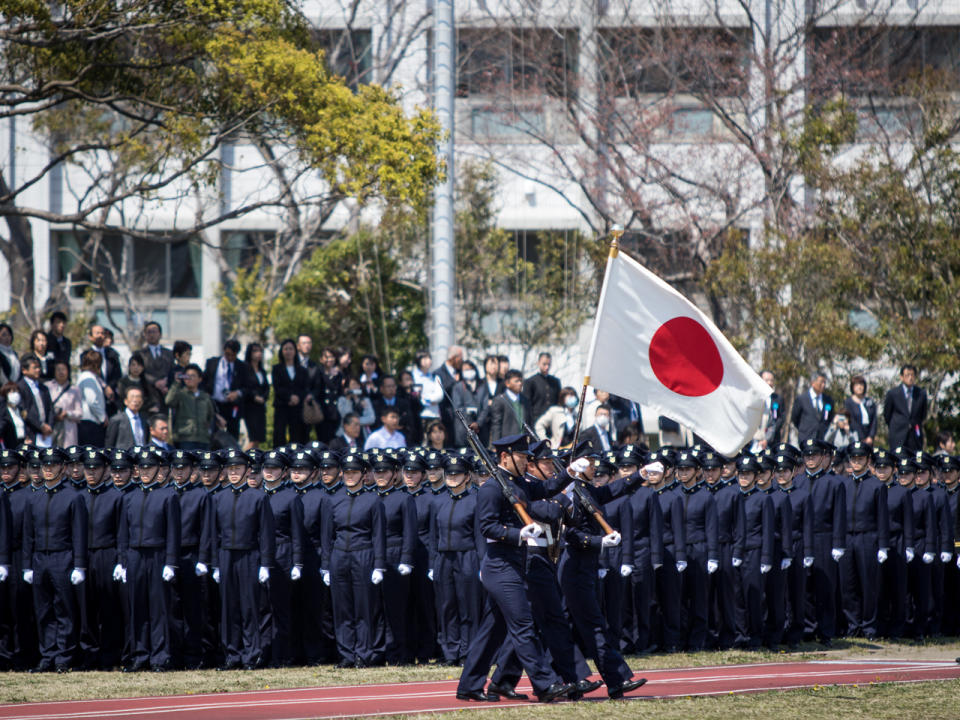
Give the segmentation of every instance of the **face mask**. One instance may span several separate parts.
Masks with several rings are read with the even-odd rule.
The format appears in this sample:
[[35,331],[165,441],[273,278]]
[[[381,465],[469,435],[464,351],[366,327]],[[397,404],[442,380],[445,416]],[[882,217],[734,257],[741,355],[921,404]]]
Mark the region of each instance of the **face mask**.
[[10,392],[7,397],[7,401],[8,405],[13,406],[17,406],[20,404],[21,398],[20,394],[16,392]]
[[574,396],[568,396],[565,400],[565,407],[572,409],[578,406],[578,398]]
[[463,375],[464,379],[468,381],[472,381],[476,379],[477,374],[475,370],[464,370]]
[[353,389],[349,390],[350,394],[355,395],[353,396],[358,396],[362,394],[362,389]]
[[608,428],[609,424],[609,417],[605,416],[600,416],[596,418],[595,423],[598,427],[604,430]]

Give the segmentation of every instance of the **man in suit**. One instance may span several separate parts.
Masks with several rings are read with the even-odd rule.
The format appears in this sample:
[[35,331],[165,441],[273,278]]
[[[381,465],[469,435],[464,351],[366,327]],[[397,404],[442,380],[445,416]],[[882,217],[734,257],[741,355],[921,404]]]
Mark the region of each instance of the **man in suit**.
[[753,452],[759,452],[768,448],[774,448],[781,442],[782,429],[785,421],[782,398],[775,390],[775,377],[771,370],[762,370],[760,375],[763,380],[773,391],[766,400],[761,425],[754,437]]
[[149,436],[146,423],[140,413],[143,403],[143,395],[140,388],[131,386],[127,390],[123,399],[124,409],[111,417],[106,432],[105,446],[126,449],[143,446],[149,441]]
[[557,404],[561,384],[558,378],[549,374],[552,361],[551,355],[546,352],[540,352],[538,359],[538,372],[526,379],[523,385],[523,395],[528,399],[533,419],[538,419],[545,413],[548,408]]
[[21,377],[17,383],[21,397],[22,408],[25,412],[24,422],[26,426],[27,434],[37,445],[49,445],[49,440],[52,433],[53,415],[53,403],[47,387],[40,381],[41,373],[41,366],[36,357],[31,354],[21,357]]
[[154,414],[149,419],[149,446],[158,448],[165,451],[170,452],[174,450],[173,446],[169,441],[169,423],[166,414]]
[[108,412],[113,412],[117,410],[116,397],[116,386],[122,375],[122,367],[120,358],[116,350],[107,344],[107,330],[101,325],[91,325],[89,332],[89,337],[92,349],[98,352],[101,357],[100,377],[105,383],[103,390],[107,405]]
[[400,422],[399,429],[407,439],[411,437],[416,421],[409,399],[398,395],[398,385],[395,377],[391,375],[384,375],[381,379],[379,394],[372,400],[377,419],[371,429],[376,430],[382,426],[381,418],[386,408],[393,408],[397,410]]
[[222,356],[209,358],[206,362],[203,378],[202,389],[213,398],[218,414],[226,420],[226,429],[235,438],[239,438],[239,427],[241,416],[242,401],[245,394],[251,390],[253,374],[249,367],[242,361],[238,359],[240,344],[236,339],[230,339],[224,344]]
[[923,449],[924,440],[922,426],[928,411],[928,398],[924,389],[915,386],[917,371],[915,366],[906,363],[900,370],[901,383],[888,391],[885,397],[883,411],[889,432],[889,448],[903,447],[904,452],[913,452]]
[[615,431],[613,425],[611,409],[608,404],[602,404],[596,408],[593,425],[585,430],[580,436],[578,445],[587,444],[590,448],[590,454],[601,454],[616,448]]
[[509,370],[504,380],[504,392],[493,400],[490,407],[490,442],[493,443],[506,436],[517,435],[524,433],[524,424],[533,423],[535,419],[532,415],[527,398],[522,395],[523,377],[519,370]]
[[456,420],[449,398],[452,394],[454,385],[460,380],[460,371],[464,356],[464,350],[461,346],[455,345],[449,348],[446,361],[435,373],[435,377],[439,380],[446,394],[439,403],[440,417],[446,428],[447,437],[452,439]]
[[174,365],[174,356],[171,349],[161,346],[162,327],[157,321],[149,321],[144,325],[143,332],[144,344],[140,352],[144,362],[144,376],[149,387],[150,399],[151,403],[163,408],[163,400],[169,388],[168,383],[168,377]]
[[47,333],[47,345],[48,349],[53,355],[54,361],[66,362],[69,366],[71,357],[72,345],[71,340],[63,334],[67,323],[67,315],[61,311],[55,311],[50,317],[50,332]]
[[297,337],[296,343],[297,355],[297,362],[307,371],[308,379],[308,386],[313,387],[315,383],[318,365],[310,357],[312,349],[312,337],[306,334],[302,334]]
[[798,396],[795,402],[791,416],[791,422],[797,428],[799,437],[798,441],[802,446],[808,438],[823,439],[835,412],[835,408],[832,398],[824,392],[826,385],[826,377],[823,373],[818,371],[811,377],[809,389]]

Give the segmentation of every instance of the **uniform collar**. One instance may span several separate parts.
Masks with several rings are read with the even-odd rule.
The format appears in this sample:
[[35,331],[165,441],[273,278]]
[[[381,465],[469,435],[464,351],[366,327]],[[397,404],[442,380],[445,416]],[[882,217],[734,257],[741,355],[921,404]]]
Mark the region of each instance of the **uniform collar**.
[[238,486],[229,485],[232,492],[236,495],[243,493],[249,486],[245,482]]
[[64,486],[65,481],[62,477],[61,480],[57,484],[51,488],[49,488],[44,485],[43,488],[48,494],[54,494],[60,491]]

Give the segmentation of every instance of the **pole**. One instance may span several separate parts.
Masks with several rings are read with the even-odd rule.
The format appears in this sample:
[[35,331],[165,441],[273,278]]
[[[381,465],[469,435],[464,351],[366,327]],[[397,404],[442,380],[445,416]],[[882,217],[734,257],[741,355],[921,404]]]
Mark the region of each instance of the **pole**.
[[431,251],[430,336],[431,352],[438,363],[446,359],[447,350],[454,342],[454,250],[454,215],[453,206],[454,184],[454,111],[455,57],[454,0],[437,0],[434,29],[434,52],[435,108],[444,136],[439,149],[440,158],[446,165],[445,179],[435,189]]
[[[595,341],[596,330],[595,328],[588,356],[588,368],[584,378],[580,399],[578,414],[575,426],[572,447],[572,454],[575,459],[576,456],[585,402],[585,397],[587,389],[590,383],[589,366],[592,361]],[[624,232],[624,228],[618,224],[613,226],[610,231],[611,239],[608,261],[608,267],[610,262],[618,256],[619,252],[619,241]]]

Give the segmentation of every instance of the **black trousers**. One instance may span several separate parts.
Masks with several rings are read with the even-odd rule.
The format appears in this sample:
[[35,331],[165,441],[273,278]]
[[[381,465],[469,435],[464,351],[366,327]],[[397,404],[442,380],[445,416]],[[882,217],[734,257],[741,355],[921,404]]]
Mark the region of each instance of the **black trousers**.
[[847,539],[846,552],[838,564],[843,613],[845,618],[848,636],[876,637],[878,633],[878,617],[880,581],[880,564],[877,559],[878,541],[876,534],[848,534]]
[[376,643],[376,634],[382,610],[379,588],[371,583],[374,559],[372,549],[345,551],[334,549],[331,555],[331,590],[335,631],[338,649],[342,658],[348,662],[359,662],[365,665],[377,665],[383,663],[383,650]]
[[166,666],[172,663],[168,614],[169,591],[162,577],[166,548],[130,548],[127,553],[126,565],[130,620],[130,633],[132,640],[132,665],[136,668]]
[[439,633],[441,650],[445,662],[453,664],[465,658],[483,613],[484,597],[485,593],[478,575],[480,564],[476,550],[462,552],[438,552],[434,561],[434,583],[439,621]]
[[[175,581],[168,586],[170,602],[171,652],[175,664],[189,669],[199,666],[203,660],[203,637],[204,631],[202,586],[204,579],[197,576],[195,568],[199,558],[197,548],[183,548],[178,563],[178,572]],[[207,572],[213,572],[209,567]]]
[[69,580],[73,567],[73,552],[69,550],[56,552],[34,552],[33,596],[39,642],[40,662],[47,666],[71,666],[77,658],[79,623],[79,616],[75,590]]
[[260,587],[260,627],[264,662],[275,667],[291,665],[293,661],[292,624],[292,601],[294,581],[289,577],[292,566],[292,548],[289,542],[278,542],[276,548],[276,566],[272,569],[268,582]]
[[89,551],[85,582],[77,587],[81,618],[80,645],[86,667],[108,669],[120,663],[124,642],[124,627],[120,620],[124,615],[121,608],[120,584],[113,579],[113,571],[118,559],[116,548],[100,548]]
[[224,652],[224,662],[228,665],[254,665],[262,662],[262,646],[258,613],[259,609],[259,550],[220,550],[219,557],[221,608],[221,640]]

